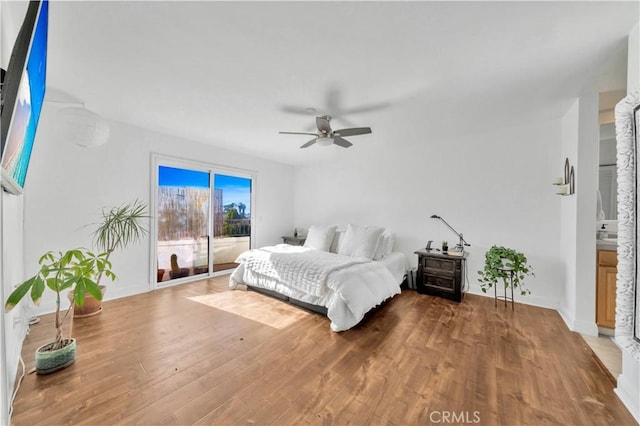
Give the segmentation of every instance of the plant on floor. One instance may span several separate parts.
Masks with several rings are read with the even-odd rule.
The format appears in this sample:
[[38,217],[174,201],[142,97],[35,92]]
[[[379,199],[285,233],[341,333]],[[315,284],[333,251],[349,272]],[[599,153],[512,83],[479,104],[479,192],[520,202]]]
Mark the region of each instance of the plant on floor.
[[149,233],[145,227],[143,221],[151,217],[147,214],[147,204],[137,200],[110,209],[102,211],[102,220],[93,234],[94,238],[94,244],[102,251],[106,252],[108,258],[116,249],[123,249],[132,244],[138,242]]
[[[150,217],[147,212],[147,204],[137,200],[107,209],[103,209],[101,220],[93,233],[94,246],[101,252],[106,254],[105,259],[108,261],[112,253],[119,249],[123,249],[134,243],[138,242],[149,233],[143,222]],[[86,310],[78,306],[76,310],[76,316],[89,316],[100,312],[102,308],[100,303],[105,287],[100,285],[100,298],[90,292],[89,298],[93,297],[96,299],[88,303]],[[100,273],[97,277],[96,283],[99,285],[102,277]]]
[[63,325],[71,309],[62,316],[61,309],[61,292],[67,289],[71,289],[72,299],[77,306],[83,306],[87,293],[96,297],[101,297],[101,292],[97,283],[98,277],[103,275],[112,280],[117,277],[111,270],[111,264],[108,259],[108,253],[95,254],[85,248],[78,248],[67,251],[55,253],[51,251],[44,254],[39,260],[40,269],[36,274],[17,286],[7,299],[5,305],[5,311],[10,312],[28,292],[34,303],[38,304],[46,288],[56,293],[56,303],[55,320],[56,336],[55,341],[42,346],[36,350],[36,371],[40,374],[48,374],[72,364],[75,360],[75,339],[65,338],[63,334]]
[[478,271],[481,290],[485,293],[491,288],[497,284],[499,280],[503,281],[505,287],[508,287],[510,276],[504,269],[513,269],[513,284],[514,288],[519,288],[521,295],[526,295],[532,292],[524,286],[524,281],[527,276],[535,276],[531,265],[527,265],[527,259],[524,254],[513,249],[494,245],[485,254],[484,270]]

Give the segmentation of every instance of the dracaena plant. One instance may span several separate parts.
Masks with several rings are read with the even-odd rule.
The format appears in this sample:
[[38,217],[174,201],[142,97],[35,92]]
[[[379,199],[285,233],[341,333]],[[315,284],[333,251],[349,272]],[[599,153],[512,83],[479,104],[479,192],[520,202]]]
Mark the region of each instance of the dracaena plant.
[[17,286],[7,299],[4,310],[8,312],[16,306],[28,292],[33,302],[38,304],[46,288],[52,290],[56,296],[56,308],[55,317],[56,339],[50,350],[60,349],[65,346],[66,340],[63,334],[63,325],[69,313],[70,309],[62,316],[61,311],[61,293],[68,289],[72,289],[74,303],[79,306],[83,306],[86,291],[100,301],[103,295],[96,281],[103,275],[113,281],[117,276],[111,271],[111,263],[108,259],[108,252],[96,254],[84,248],[78,248],[67,251],[55,253],[51,251],[44,254],[39,260],[40,269],[36,274]]
[[[102,220],[93,234],[94,240],[94,244],[98,249],[106,254],[107,261],[115,250],[125,248],[131,244],[138,242],[148,234],[148,230],[144,226],[144,221],[150,217],[147,212],[147,204],[137,200],[123,204],[119,206],[102,210]],[[101,278],[99,275],[97,279],[98,284]]]

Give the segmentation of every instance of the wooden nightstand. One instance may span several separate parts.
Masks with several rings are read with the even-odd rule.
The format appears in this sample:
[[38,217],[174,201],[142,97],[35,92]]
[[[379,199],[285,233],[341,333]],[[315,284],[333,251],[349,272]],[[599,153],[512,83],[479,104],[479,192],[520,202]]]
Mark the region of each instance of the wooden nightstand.
[[283,242],[283,243],[296,246],[303,246],[306,240],[306,237],[305,237],[304,237],[282,236]]
[[418,256],[418,269],[416,279],[416,286],[419,293],[439,296],[459,302],[461,301],[463,296],[462,287],[464,283],[467,254],[466,252],[461,256],[455,256],[446,254],[433,250],[428,251],[423,249],[415,252]]

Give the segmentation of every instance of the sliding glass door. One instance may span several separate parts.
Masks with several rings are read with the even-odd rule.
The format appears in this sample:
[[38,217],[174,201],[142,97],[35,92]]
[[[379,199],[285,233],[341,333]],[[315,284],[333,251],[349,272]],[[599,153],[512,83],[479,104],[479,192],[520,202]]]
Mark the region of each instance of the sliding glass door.
[[205,277],[213,273],[234,268],[238,265],[234,262],[238,255],[251,248],[252,198],[252,176],[246,174],[221,171],[214,167],[203,167],[200,163],[191,167],[187,162],[158,161],[156,165],[157,178],[156,229],[156,254],[157,271],[156,283],[162,285],[171,281],[199,276]]
[[217,271],[234,268],[238,265],[234,261],[238,255],[250,248],[251,228],[251,179],[223,174],[214,174],[214,211],[213,270]]
[[165,166],[159,166],[158,170],[157,243],[157,281],[159,282],[208,273],[209,253],[210,181],[210,173],[201,171],[184,169]]

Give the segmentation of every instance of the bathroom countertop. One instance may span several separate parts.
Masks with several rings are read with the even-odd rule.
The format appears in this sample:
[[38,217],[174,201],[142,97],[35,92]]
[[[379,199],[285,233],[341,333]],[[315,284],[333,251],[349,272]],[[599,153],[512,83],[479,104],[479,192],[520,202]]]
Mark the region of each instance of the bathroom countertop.
[[605,239],[597,239],[596,242],[596,248],[599,250],[606,250],[617,251],[617,239],[609,238]]

